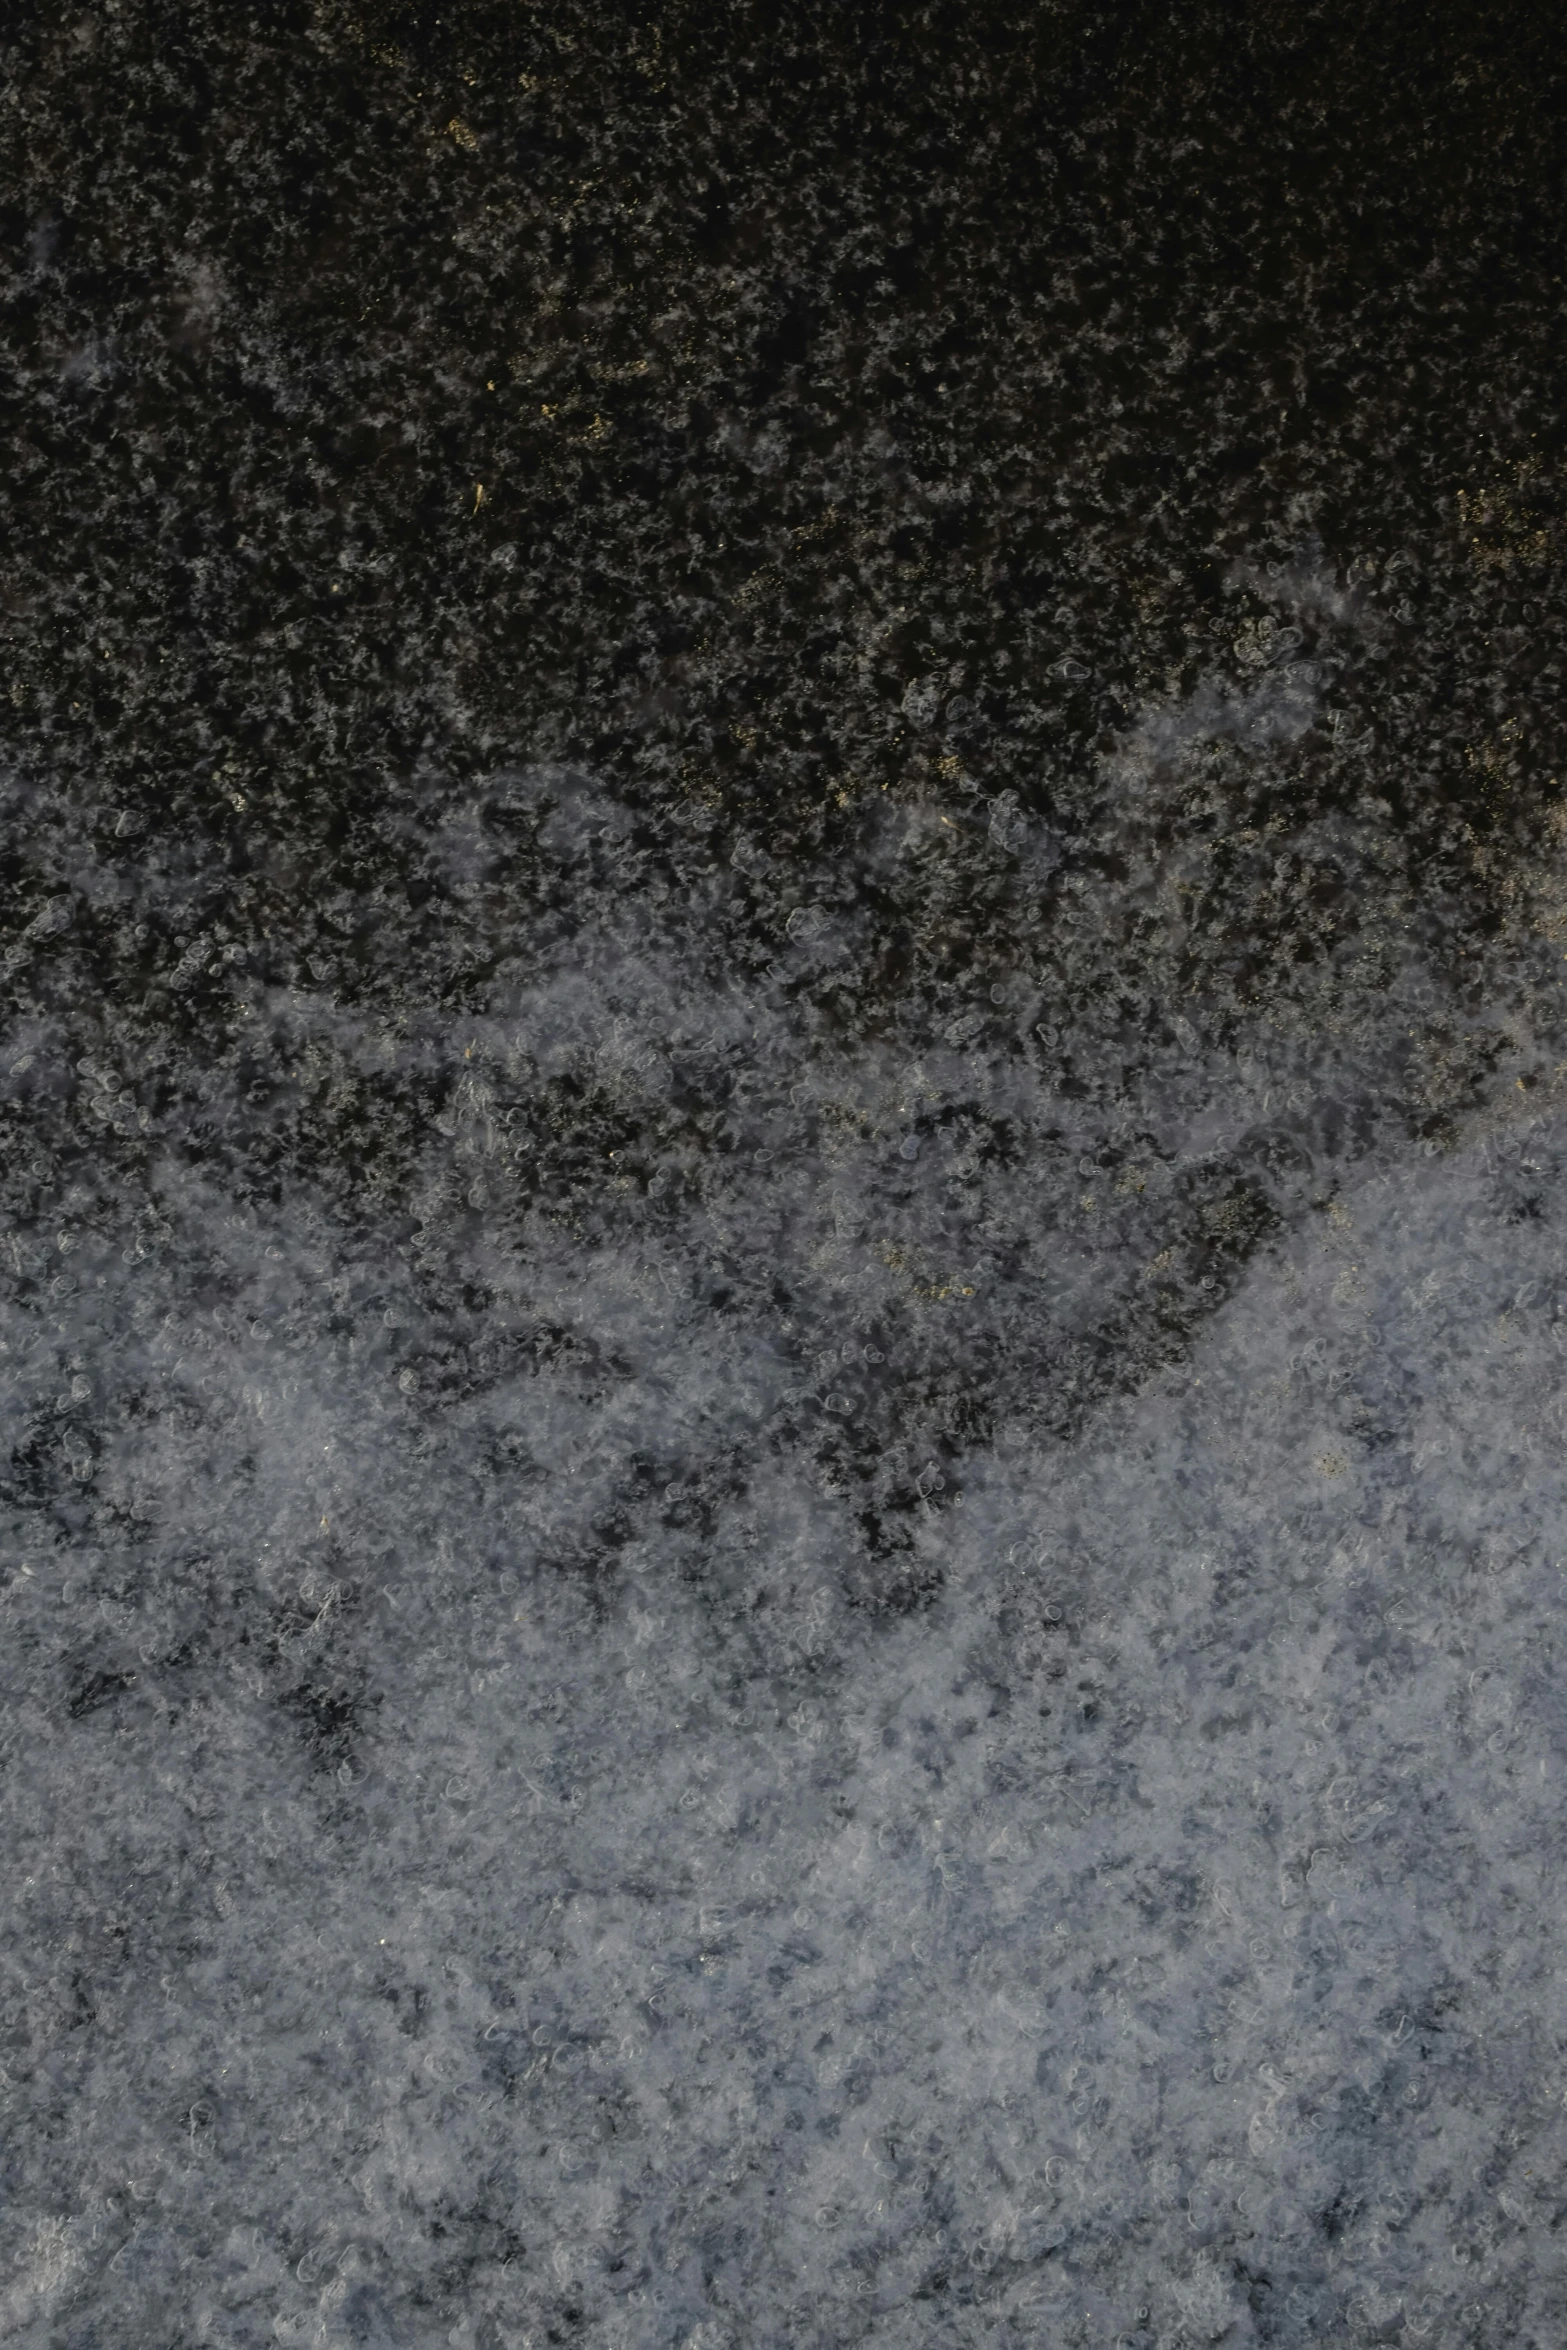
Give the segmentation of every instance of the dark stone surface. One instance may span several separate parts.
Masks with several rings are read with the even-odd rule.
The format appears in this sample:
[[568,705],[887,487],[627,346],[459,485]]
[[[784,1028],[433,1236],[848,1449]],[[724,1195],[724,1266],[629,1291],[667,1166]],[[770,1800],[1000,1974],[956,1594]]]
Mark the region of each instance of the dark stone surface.
[[1562,63],[1549,9],[174,7],[110,1],[8,18],[0,212],[5,502],[0,1224],[7,1931],[0,1946],[0,2332],[25,2345],[911,2346],[1562,2342],[1560,1904],[1564,960]]

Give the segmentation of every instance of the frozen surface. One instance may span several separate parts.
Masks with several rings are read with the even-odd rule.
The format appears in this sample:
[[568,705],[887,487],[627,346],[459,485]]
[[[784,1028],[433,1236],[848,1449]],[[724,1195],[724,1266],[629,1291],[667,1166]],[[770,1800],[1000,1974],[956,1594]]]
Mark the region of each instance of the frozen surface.
[[1567,1608],[1567,850],[1559,29],[1550,11],[1150,10],[735,8],[180,7],[123,4],[6,22],[0,760],[0,2338],[25,2350],[547,2350],[1560,2350],[1567,2337],[1561,1644]]
[[[34,1296],[4,1324],[11,1439],[52,1504],[15,1515],[7,1553],[9,2326],[24,2341],[430,2338],[599,2342],[1324,2341],[1554,2338],[1566,2071],[1559,1983],[1563,1573],[1564,1121],[1504,1111],[1446,1154],[1371,1153],[1254,1257],[1181,1358],[1056,1433],[1082,1329],[1159,1277],[1135,1189],[1091,1250],[1057,1239],[1028,1280],[937,1236],[962,1144],[937,1120],[916,1158],[897,1144],[896,1079],[874,1053],[838,1075],[882,1135],[743,1158],[639,1235],[608,1170],[593,1242],[536,1216],[504,1253],[477,1210],[466,1243],[487,1301],[465,1312],[406,1240],[343,1226],[304,1189],[265,1212],[166,1162],[125,1218],[72,1216],[8,1245]],[[678,982],[669,934],[579,952],[451,1050],[466,1072],[513,1049],[659,1093],[672,1022],[766,1073],[757,1005]],[[467,1073],[423,1173],[429,1196],[502,1191],[515,1142]],[[898,1346],[986,1401],[986,1442],[947,1459],[914,1422]],[[870,1471],[815,1436],[865,1414],[880,1432]],[[1035,1144],[1009,1178],[1056,1203]],[[878,1508],[900,1525],[896,1549],[866,1542]],[[806,1053],[779,1103],[823,1076]],[[1014,1073],[1017,1119],[1043,1110]]]

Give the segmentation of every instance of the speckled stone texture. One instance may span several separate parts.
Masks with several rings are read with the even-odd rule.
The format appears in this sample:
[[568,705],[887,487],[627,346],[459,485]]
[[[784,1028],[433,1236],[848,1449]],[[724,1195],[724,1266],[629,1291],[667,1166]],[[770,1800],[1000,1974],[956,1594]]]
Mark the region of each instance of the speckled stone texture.
[[1567,2339],[1562,1622],[1567,1603],[1567,816],[1562,69],[1559,10],[1542,6],[618,5],[15,5],[1,23],[0,1458],[0,2337],[24,2350],[545,2350],[1560,2350]]

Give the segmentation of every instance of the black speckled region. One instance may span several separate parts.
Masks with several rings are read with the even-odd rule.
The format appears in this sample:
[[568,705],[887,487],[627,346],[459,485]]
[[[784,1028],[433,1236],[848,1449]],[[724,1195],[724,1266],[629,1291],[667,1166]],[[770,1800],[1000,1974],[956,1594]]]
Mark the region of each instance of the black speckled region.
[[0,813],[0,2336],[24,2350],[547,2350],[1561,2350],[1567,2030],[1561,2010],[1567,1063],[1563,62],[1546,7],[610,6],[101,5],[7,16],[0,126]]

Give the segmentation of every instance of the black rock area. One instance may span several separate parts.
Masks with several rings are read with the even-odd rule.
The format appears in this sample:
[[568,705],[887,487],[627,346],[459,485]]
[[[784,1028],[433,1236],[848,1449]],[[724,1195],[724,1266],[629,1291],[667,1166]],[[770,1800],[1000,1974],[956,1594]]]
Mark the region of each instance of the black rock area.
[[1567,2336],[1567,2010],[1562,2006],[1567,1215],[1567,71],[1559,10],[1542,6],[609,0],[16,2],[0,23],[0,929],[0,1859],[0,2337],[24,2350],[545,2350],[1560,2349]]

